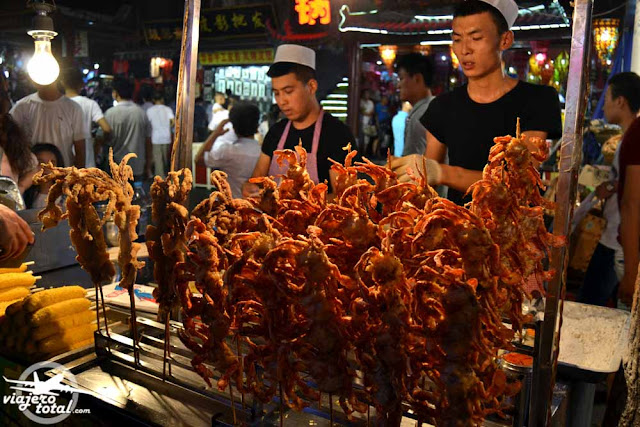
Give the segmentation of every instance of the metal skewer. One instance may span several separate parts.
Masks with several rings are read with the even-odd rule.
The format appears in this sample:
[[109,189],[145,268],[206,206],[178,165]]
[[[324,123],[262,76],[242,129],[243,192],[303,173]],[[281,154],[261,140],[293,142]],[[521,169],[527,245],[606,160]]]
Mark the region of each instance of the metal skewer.
[[283,427],[284,423],[284,403],[282,387],[281,381],[279,384],[280,405],[280,427]]
[[[236,350],[240,365],[240,377],[242,381],[243,379],[243,374],[244,370],[243,365],[243,360],[240,349],[239,338],[239,334],[236,334],[235,340],[236,342]],[[243,410],[245,410],[245,401],[244,386],[242,385],[238,388],[241,392],[241,402]]]

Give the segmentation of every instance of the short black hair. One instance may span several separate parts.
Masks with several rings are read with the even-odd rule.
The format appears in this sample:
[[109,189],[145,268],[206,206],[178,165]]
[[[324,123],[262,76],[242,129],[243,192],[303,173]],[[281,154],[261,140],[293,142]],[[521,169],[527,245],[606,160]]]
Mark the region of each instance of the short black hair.
[[418,53],[411,53],[402,56],[396,61],[396,70],[404,69],[406,73],[412,76],[418,74],[422,74],[425,86],[429,87],[433,84],[434,66],[432,58]]
[[247,102],[236,102],[229,113],[229,119],[233,126],[233,128],[236,134],[241,137],[253,137],[257,131],[260,118],[260,110],[255,104]]
[[65,167],[63,157],[61,152],[58,147],[50,143],[37,143],[31,147],[31,150],[34,155],[36,155],[42,152],[50,152],[55,155],[56,161],[56,167]]
[[272,64],[267,73],[270,78],[279,77],[292,73],[294,73],[297,79],[306,85],[311,79],[317,80],[315,70],[310,67],[303,65],[295,63],[287,62],[280,62]]
[[479,14],[486,12],[489,12],[496,26],[499,36],[510,30],[508,24],[505,18],[500,11],[491,5],[481,0],[466,0],[459,4],[455,9],[453,15],[454,19],[457,17],[462,17]]
[[626,99],[631,110],[631,112],[636,113],[640,110],[640,76],[633,72],[623,72],[614,75],[609,80],[609,84],[612,99],[615,99],[621,96]]
[[84,85],[83,74],[79,69],[75,68],[68,68],[62,71],[62,82],[64,86],[70,89],[73,89],[78,91],[82,89]]
[[164,95],[162,92],[158,91],[155,91],[153,95],[153,99],[154,101],[158,101],[160,100],[164,102]]
[[149,101],[153,99],[155,91],[153,87],[148,84],[145,84],[140,87],[140,96],[143,100],[144,101]]
[[115,92],[123,99],[128,100],[132,99],[134,88],[133,84],[127,79],[121,77],[117,77],[119,78],[114,79],[112,87]]

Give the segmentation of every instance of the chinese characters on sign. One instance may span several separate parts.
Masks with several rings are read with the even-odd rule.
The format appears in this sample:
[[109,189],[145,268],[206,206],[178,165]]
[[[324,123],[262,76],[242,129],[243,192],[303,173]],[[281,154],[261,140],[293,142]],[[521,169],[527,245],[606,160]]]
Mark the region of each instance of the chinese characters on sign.
[[202,66],[219,65],[237,65],[246,64],[250,65],[263,64],[269,64],[273,62],[273,49],[269,48],[265,49],[245,50],[209,52],[201,52],[199,55],[199,60]]
[[298,23],[301,25],[315,25],[318,23],[325,25],[331,22],[330,0],[295,0],[295,10],[298,15]]
[[[264,35],[267,29],[267,21],[273,18],[272,7],[268,4],[261,4],[248,7],[242,7],[227,9],[220,9],[202,10],[200,18],[200,37],[205,39],[223,36],[241,36]],[[179,41],[182,37],[182,22],[177,21],[153,22],[146,23],[144,28],[146,39],[150,42]],[[315,1],[309,3],[319,3]]]

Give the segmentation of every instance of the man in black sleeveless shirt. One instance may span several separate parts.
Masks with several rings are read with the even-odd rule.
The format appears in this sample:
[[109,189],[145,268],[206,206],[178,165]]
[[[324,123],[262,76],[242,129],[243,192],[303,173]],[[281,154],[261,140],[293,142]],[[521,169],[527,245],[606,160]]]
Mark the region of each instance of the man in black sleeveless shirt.
[[[449,187],[448,198],[461,205],[470,199],[464,197],[469,186],[480,179],[495,136],[515,135],[517,118],[521,119],[521,127],[527,141],[533,138],[558,138],[561,134],[561,115],[557,93],[552,87],[529,84],[508,77],[504,73],[501,61],[502,52],[511,47],[514,39],[513,32],[509,30],[517,18],[518,8],[513,0],[469,0],[460,4],[454,13],[452,28],[453,48],[469,83],[434,99],[421,120],[427,131],[427,171],[430,185],[445,185]],[[406,167],[419,168],[423,163],[420,155],[412,155],[392,160],[391,166],[404,181],[410,179],[406,175]],[[443,164],[448,153],[449,164]]]

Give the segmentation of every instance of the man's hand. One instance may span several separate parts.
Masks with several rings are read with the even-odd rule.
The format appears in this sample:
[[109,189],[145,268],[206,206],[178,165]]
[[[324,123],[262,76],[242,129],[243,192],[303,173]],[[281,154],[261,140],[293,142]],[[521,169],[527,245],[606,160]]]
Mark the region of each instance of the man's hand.
[[411,155],[400,157],[392,157],[389,167],[398,175],[398,180],[401,182],[410,182],[411,178],[407,172],[407,169],[411,169],[414,176],[418,177],[420,173],[425,174],[427,177],[428,184],[432,186],[438,185],[441,183],[442,173],[442,169],[439,163],[432,159],[428,159],[418,154],[411,154]]
[[216,136],[217,137],[223,135],[229,131],[229,128],[225,129],[225,125],[230,121],[229,119],[225,119],[221,121],[213,132]]
[[618,185],[617,181],[610,181],[600,184],[595,190],[596,196],[601,200],[605,200],[607,199],[617,192]]
[[244,198],[259,196],[260,189],[259,186],[253,183],[251,183],[247,181],[243,184],[242,189],[242,194]]
[[3,205],[0,205],[0,260],[5,259],[10,259],[18,256],[24,251],[28,244],[34,244],[34,237],[32,232],[27,223],[12,210]]
[[631,307],[633,301],[633,297],[635,292],[636,280],[636,276],[632,273],[625,271],[623,278],[620,283],[618,293],[618,299],[628,306]]

